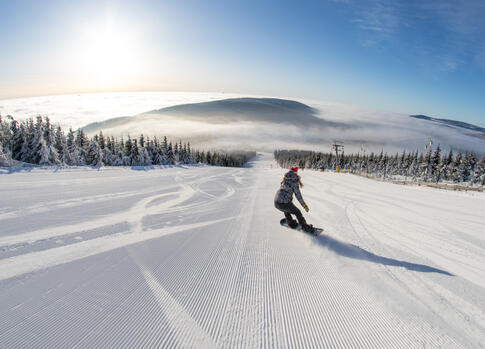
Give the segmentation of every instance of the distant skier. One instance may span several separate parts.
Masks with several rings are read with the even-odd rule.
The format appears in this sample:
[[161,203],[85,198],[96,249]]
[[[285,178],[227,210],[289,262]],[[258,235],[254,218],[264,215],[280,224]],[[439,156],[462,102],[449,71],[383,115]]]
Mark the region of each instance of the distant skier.
[[[314,228],[312,225],[307,224],[300,210],[292,203],[293,193],[307,213],[309,209],[302,197],[300,190],[300,186],[303,187],[301,180],[297,173],[299,167],[291,167],[290,171],[285,174],[281,182],[281,185],[275,196],[274,203],[276,208],[284,213],[288,226],[294,229],[297,228],[299,222],[299,224],[305,232],[312,232]],[[292,217],[293,213],[296,217],[298,221],[298,224]]]

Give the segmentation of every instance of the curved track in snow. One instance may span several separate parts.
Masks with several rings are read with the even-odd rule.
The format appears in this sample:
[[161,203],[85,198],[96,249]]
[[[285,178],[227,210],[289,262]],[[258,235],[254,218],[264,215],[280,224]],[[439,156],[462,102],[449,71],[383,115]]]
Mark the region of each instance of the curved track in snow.
[[137,171],[125,168],[63,170],[58,172],[38,171],[0,176],[0,279],[0,348],[62,348],[176,347],[209,348],[337,347],[360,348],[485,347],[485,239],[483,235],[485,196],[480,193],[460,193],[382,183],[350,175],[304,171],[302,192],[312,211],[306,215],[310,222],[325,229],[322,235],[314,237],[284,228],[278,224],[281,214],[273,208],[272,199],[284,170],[276,168],[271,155],[260,155],[247,168],[183,167]]

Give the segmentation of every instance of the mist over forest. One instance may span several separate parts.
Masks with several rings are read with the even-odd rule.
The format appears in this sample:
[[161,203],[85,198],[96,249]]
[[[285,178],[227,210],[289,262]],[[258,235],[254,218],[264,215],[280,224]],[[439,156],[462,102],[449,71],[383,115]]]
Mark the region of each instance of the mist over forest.
[[193,144],[203,148],[245,149],[271,151],[278,149],[301,149],[323,151],[331,149],[331,145],[336,139],[345,143],[345,151],[350,153],[365,152],[381,152],[422,151],[430,141],[441,146],[442,151],[473,152],[480,156],[485,154],[485,132],[481,129],[465,123],[448,123],[430,118],[422,118],[394,113],[377,112],[354,108],[344,109],[339,105],[323,104],[308,105],[297,101],[272,98],[233,98],[214,101],[184,104],[153,110],[130,117],[114,118],[86,125],[83,129],[89,135],[103,130],[105,134],[118,136],[132,134],[158,135],[163,133],[178,137],[189,137]]

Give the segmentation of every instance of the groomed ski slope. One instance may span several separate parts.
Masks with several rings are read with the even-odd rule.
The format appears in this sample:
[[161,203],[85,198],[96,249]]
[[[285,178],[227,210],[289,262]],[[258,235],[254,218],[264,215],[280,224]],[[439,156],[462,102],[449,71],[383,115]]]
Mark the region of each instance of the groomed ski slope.
[[281,214],[273,208],[273,197],[285,170],[276,167],[271,154],[260,154],[247,168],[185,167],[140,170],[125,168],[38,170],[0,175],[0,348],[164,348],[177,347],[200,348],[325,348],[329,347],[368,348],[485,348],[485,194],[456,192],[385,183],[346,174],[302,171],[303,195],[311,210],[306,216],[309,222],[326,230],[320,237],[314,237],[279,226]]

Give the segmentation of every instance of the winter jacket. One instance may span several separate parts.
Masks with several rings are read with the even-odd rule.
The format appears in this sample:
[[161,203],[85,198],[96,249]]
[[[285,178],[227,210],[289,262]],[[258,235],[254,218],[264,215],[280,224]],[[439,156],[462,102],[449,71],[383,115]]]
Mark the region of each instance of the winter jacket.
[[302,206],[306,205],[302,197],[299,187],[298,176],[294,171],[290,171],[285,174],[284,179],[282,183],[275,196],[274,201],[278,203],[287,203],[291,202],[294,194]]

